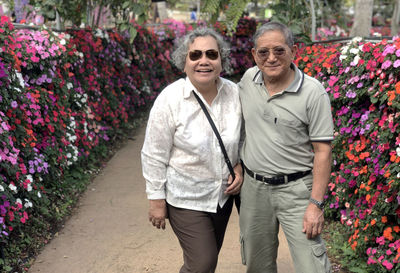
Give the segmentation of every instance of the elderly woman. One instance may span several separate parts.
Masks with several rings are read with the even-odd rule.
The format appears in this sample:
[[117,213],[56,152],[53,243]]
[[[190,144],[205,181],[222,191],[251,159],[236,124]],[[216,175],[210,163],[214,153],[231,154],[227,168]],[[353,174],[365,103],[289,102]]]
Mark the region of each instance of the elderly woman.
[[[232,210],[233,195],[239,194],[243,179],[241,166],[238,162],[238,151],[241,123],[241,110],[237,87],[233,82],[220,77],[221,71],[229,66],[228,60],[229,48],[220,35],[210,28],[199,28],[186,35],[172,56],[174,64],[186,73],[186,79],[180,79],[166,87],[157,98],[150,112],[142,154],[143,175],[146,181],[147,196],[150,201],[149,220],[155,227],[164,229],[167,216],[171,226],[179,241],[183,251],[184,263],[179,272],[198,272],[209,273],[215,271],[227,224]],[[229,157],[234,167],[235,177],[233,181],[216,137],[199,103],[195,97],[196,93],[204,103],[220,134]]]

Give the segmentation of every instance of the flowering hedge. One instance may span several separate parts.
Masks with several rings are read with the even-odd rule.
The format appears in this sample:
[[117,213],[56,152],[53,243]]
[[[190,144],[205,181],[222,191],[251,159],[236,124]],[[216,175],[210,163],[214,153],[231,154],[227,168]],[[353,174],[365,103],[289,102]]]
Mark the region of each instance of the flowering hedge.
[[333,155],[334,161],[331,181],[329,185],[327,216],[342,223],[341,232],[346,238],[348,246],[352,251],[347,253],[363,261],[360,265],[364,268],[364,272],[385,272],[390,271],[399,272],[400,268],[400,198],[399,193],[400,183],[400,129],[399,125],[400,107],[400,40],[397,36],[392,41],[384,40],[377,43],[365,42],[358,38],[343,46],[338,44],[305,46],[301,48],[296,63],[307,73],[320,79],[330,94],[335,126],[335,138],[333,142]]
[[20,259],[30,255],[29,251],[34,251],[37,244],[34,237],[43,235],[67,213],[75,195],[85,188],[81,181],[87,179],[95,164],[107,156],[109,147],[129,129],[138,109],[155,98],[158,91],[175,77],[177,71],[169,64],[168,48],[163,47],[154,36],[145,29],[137,26],[139,33],[133,45],[127,43],[128,39],[115,32],[80,30],[57,34],[45,29],[39,31],[25,30],[16,30],[7,17],[1,17],[0,26],[0,245],[0,267],[7,271],[16,270],[20,264],[27,262]]

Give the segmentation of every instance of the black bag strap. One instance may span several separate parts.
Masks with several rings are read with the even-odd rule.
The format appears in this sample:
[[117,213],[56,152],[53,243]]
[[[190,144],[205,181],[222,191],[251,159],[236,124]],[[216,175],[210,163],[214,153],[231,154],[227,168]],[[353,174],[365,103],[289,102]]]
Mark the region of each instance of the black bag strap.
[[223,154],[225,159],[226,165],[227,163],[228,168],[233,180],[232,181],[236,178],[235,177],[234,171],[232,165],[228,156],[224,145],[220,135],[206,107],[203,102],[197,94],[193,90],[193,93],[195,97],[199,103],[209,122],[217,138]]

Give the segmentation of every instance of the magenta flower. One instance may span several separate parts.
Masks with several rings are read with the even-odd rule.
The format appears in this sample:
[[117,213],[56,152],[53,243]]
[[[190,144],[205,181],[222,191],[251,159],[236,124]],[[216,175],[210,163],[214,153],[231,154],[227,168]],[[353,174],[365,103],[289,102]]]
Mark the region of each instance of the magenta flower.
[[391,270],[393,268],[393,264],[386,260],[385,259],[382,263],[382,265],[386,267],[386,269]]

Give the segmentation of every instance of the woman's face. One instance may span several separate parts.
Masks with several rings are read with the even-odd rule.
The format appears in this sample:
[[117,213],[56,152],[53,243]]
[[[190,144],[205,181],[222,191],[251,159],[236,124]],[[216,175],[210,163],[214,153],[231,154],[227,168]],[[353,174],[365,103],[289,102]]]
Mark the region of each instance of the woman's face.
[[216,81],[220,74],[222,70],[221,57],[219,53],[219,49],[216,40],[211,36],[206,36],[202,37],[197,37],[194,41],[189,47],[188,53],[186,59],[184,71],[189,78],[192,84],[201,92],[203,88],[207,88],[211,85],[215,85]]

